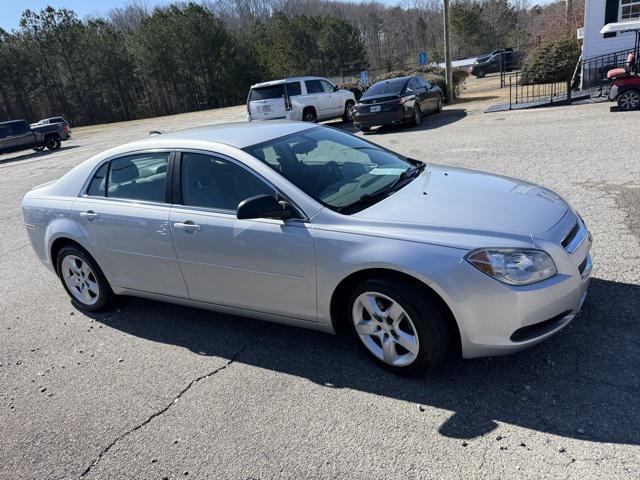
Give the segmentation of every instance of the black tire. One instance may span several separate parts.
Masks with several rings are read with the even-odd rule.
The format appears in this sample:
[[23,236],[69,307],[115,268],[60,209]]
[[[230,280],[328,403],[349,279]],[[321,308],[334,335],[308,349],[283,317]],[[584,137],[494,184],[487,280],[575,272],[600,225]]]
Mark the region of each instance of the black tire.
[[51,135],[45,139],[45,146],[50,150],[56,150],[60,148],[61,146],[61,140],[59,136],[57,135]]
[[33,151],[39,152],[44,150],[45,148],[45,146],[39,146],[32,149],[35,150]]
[[[81,248],[74,246],[68,246],[62,248],[58,254],[56,260],[56,270],[63,286],[70,298],[72,302],[78,309],[91,312],[98,312],[106,309],[114,303],[115,296],[105,276],[100,268],[88,252]],[[85,303],[77,298],[71,291],[64,279],[63,264],[65,257],[73,256],[78,258],[90,267],[93,280],[97,284],[98,288],[97,300],[91,304]]]
[[[374,362],[393,373],[405,376],[417,375],[426,371],[430,371],[443,361],[449,351],[451,342],[451,334],[449,325],[438,304],[430,295],[411,282],[400,280],[391,281],[383,278],[376,278],[365,281],[355,288],[347,304],[346,319],[356,342]],[[355,303],[360,295],[367,292],[374,292],[379,293],[392,299],[402,307],[415,327],[419,348],[416,357],[410,364],[403,366],[396,366],[388,364],[371,352],[359,335],[356,330],[353,313]]]
[[359,130],[363,132],[369,132],[371,131],[371,127],[359,127]]
[[475,72],[475,76],[478,78],[484,78],[486,74],[487,73],[483,70],[479,70]]
[[443,108],[443,102],[444,104],[443,96],[441,95],[438,96],[438,101],[436,109],[437,114],[438,113],[442,112]]
[[630,111],[638,109],[640,106],[640,92],[636,90],[632,89],[628,89],[619,94],[617,98],[617,103],[619,108],[625,111]]
[[422,114],[420,106],[416,103],[413,108],[412,113],[412,117],[409,123],[413,126],[417,126],[421,123],[422,119]]
[[315,109],[311,107],[308,107],[303,110],[302,120],[306,122],[315,123],[317,123],[317,115]]
[[352,122],[353,120],[352,110],[355,104],[352,100],[348,100],[345,105],[344,113],[343,114],[342,118],[343,122]]

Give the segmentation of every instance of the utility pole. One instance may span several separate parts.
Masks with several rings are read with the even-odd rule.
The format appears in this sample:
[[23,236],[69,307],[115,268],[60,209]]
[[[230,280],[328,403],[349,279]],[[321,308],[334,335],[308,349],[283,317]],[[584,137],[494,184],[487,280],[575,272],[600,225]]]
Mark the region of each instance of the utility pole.
[[453,92],[452,69],[451,61],[449,17],[449,0],[443,0],[444,12],[443,11],[444,23],[444,44],[445,66],[446,88],[446,98],[448,103],[453,102]]

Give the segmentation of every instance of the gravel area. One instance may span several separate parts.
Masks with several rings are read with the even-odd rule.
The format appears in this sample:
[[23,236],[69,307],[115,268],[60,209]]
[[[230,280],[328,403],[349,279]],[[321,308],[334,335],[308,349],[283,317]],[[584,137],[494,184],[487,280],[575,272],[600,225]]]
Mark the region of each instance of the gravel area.
[[631,479],[640,477],[640,346],[640,165],[636,148],[640,112],[611,113],[609,103],[492,114],[482,114],[482,102],[453,105],[413,129],[389,128],[370,133],[367,138],[397,151],[430,162],[458,165],[526,179],[550,187],[566,197],[581,213],[593,234],[594,276],[584,310],[566,330],[538,346],[513,356],[449,362],[431,375],[413,379],[398,378],[372,365],[349,339],[304,330],[139,299],[123,299],[114,311],[89,316],[73,309],[58,280],[40,265],[28,242],[20,210],[20,199],[29,188],[56,178],[98,151],[144,136],[150,129],[171,130],[218,122],[243,120],[244,107],[74,129],[74,137],[57,152],[22,152],[0,156],[0,218],[3,225],[0,246],[0,479],[140,478],[291,479],[307,478],[390,479],[498,479]]

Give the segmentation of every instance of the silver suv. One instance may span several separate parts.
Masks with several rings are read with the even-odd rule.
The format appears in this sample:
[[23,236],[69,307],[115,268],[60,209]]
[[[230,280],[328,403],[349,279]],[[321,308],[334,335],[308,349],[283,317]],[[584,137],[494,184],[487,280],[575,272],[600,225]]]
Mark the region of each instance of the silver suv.
[[355,97],[353,93],[347,90],[340,89],[326,78],[310,77],[296,77],[256,84],[251,87],[247,102],[248,120],[264,120],[283,119],[313,122],[341,117],[344,121],[352,121],[351,113],[355,103]]

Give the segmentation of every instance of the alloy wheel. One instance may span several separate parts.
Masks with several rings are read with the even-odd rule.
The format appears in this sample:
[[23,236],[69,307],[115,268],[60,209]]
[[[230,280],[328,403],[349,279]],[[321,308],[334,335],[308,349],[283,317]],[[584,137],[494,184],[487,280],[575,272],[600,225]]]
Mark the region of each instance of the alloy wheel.
[[68,255],[62,260],[61,269],[61,273],[64,281],[69,291],[77,301],[85,305],[91,306],[98,302],[100,291],[97,279],[89,264],[79,257],[72,255]]
[[391,366],[400,367],[411,364],[417,357],[420,347],[416,327],[403,307],[396,301],[389,297],[378,292],[365,292],[358,296],[353,304],[352,317],[357,335],[367,349],[378,359]]
[[622,109],[627,111],[629,110],[633,110],[637,109],[640,104],[640,95],[637,91],[629,90],[631,91],[626,91],[621,94],[618,100],[618,104]]

